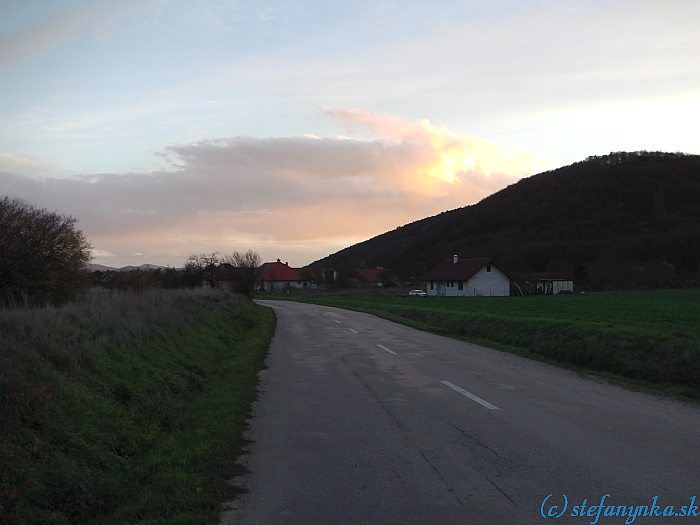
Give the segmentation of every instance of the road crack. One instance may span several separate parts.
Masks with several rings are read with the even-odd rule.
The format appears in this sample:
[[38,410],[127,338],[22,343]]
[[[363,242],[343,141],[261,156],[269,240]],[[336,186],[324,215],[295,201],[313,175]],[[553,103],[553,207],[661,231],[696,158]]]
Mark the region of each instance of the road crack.
[[340,359],[351,372],[370,394],[380,407],[385,413],[397,426],[401,431],[404,436],[406,435],[403,425],[401,423],[391,412],[384,404],[379,396],[361,377],[352,367],[343,356],[340,356]]
[[486,475],[482,474],[487,481],[495,488],[507,499],[511,502],[511,504],[515,505],[514,501],[505,490],[504,490]]
[[447,422],[449,425],[459,432],[468,440],[476,445],[481,447],[489,451],[494,455],[500,460],[503,459],[499,453],[494,449],[488,445],[451,422]]
[[460,505],[462,508],[466,508],[465,504],[457,494],[455,489],[450,485],[446,479],[435,465],[433,464],[425,453],[425,452],[419,449],[418,451],[424,460],[430,467],[441,482],[444,484],[448,491]]

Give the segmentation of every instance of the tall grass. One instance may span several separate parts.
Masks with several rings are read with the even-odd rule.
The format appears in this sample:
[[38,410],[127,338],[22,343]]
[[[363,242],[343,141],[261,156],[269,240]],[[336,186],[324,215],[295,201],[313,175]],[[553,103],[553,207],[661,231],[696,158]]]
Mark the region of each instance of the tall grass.
[[138,294],[94,291],[82,301],[54,308],[0,310],[0,522],[9,524],[120,523],[214,523],[225,480],[238,449],[248,407],[254,396],[257,373],[262,365],[274,323],[271,312],[240,298],[213,291],[152,291]]

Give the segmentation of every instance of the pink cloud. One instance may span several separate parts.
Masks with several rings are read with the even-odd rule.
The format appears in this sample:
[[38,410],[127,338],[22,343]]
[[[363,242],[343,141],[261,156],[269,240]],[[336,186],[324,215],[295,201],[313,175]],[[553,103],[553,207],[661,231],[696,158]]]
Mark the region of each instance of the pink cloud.
[[108,264],[120,254],[142,253],[137,261],[180,263],[192,251],[227,251],[252,247],[268,258],[285,257],[295,264],[304,264],[345,246],[420,218],[476,202],[530,172],[532,159],[524,155],[507,156],[498,146],[474,137],[462,137],[424,121],[410,121],[387,115],[377,115],[354,110],[339,110],[328,113],[356,131],[363,129],[374,134],[374,139],[298,137],[284,138],[239,137],[171,147],[164,154],[174,160],[171,170],[149,173],[115,174],[91,174],[80,177],[39,179],[8,173],[3,176],[7,193],[78,217],[81,227],[102,255],[96,260]]

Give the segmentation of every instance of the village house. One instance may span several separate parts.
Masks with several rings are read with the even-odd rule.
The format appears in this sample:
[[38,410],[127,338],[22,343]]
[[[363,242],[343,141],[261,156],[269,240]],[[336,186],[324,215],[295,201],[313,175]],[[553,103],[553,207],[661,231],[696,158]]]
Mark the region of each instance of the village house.
[[396,275],[391,271],[380,266],[373,268],[363,267],[357,268],[351,271],[351,274],[355,275],[361,284],[367,287],[377,287],[396,286],[400,284],[400,281]]
[[466,297],[483,296],[510,296],[510,276],[491,259],[493,258],[461,259],[455,254],[453,258],[440,263],[425,275],[422,280],[427,283],[427,296],[462,296]]
[[278,258],[276,262],[265,263],[259,267],[255,279],[255,288],[257,291],[270,293],[279,292],[288,292],[292,289],[309,289],[317,287],[312,270],[309,268],[291,268],[287,262],[282,263]]

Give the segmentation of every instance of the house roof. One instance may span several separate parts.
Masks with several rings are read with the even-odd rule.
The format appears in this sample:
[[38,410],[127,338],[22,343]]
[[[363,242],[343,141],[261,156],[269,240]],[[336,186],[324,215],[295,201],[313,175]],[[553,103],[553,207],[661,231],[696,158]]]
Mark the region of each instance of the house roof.
[[316,272],[312,267],[308,266],[306,266],[298,269],[301,277],[301,280],[307,280],[312,281],[317,280],[317,276]]
[[497,264],[490,258],[458,259],[457,263],[454,262],[453,257],[440,263],[426,274],[422,280],[427,281],[467,281],[483,268],[490,264],[495,266],[510,278],[510,276]]
[[265,263],[259,267],[256,276],[256,280],[261,281],[306,281],[313,280],[314,274],[310,268],[296,268],[290,267],[287,263],[283,263],[279,261],[273,262]]
[[288,264],[277,261],[278,262],[265,263],[259,267],[256,280],[267,281],[298,281],[302,279],[298,269],[290,267]]

